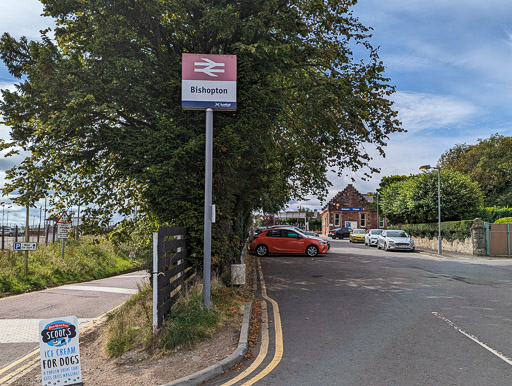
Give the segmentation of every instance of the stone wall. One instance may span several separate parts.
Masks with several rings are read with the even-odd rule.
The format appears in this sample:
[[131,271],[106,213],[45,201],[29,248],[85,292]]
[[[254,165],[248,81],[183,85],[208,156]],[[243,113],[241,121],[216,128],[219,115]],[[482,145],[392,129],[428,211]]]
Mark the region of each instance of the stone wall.
[[[442,239],[442,251],[455,252],[463,254],[478,256],[482,256],[486,255],[486,233],[484,223],[480,218],[475,219],[471,228],[471,236],[468,237],[463,241],[456,240],[452,242]],[[436,237],[431,240],[427,238],[413,237],[416,247],[422,249],[426,249],[436,251],[438,250],[438,238]]]
[[[452,242],[442,239],[442,250],[448,252],[455,252],[463,254],[473,255],[473,242],[471,236],[463,241],[456,240]],[[415,246],[420,249],[426,249],[434,251],[438,251],[438,238],[436,237],[431,240],[427,238],[412,237],[415,243]]]

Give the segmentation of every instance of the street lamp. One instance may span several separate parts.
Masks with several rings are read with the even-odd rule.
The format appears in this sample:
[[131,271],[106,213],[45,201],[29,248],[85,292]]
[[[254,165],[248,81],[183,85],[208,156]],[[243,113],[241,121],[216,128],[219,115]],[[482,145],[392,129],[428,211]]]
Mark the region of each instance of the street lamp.
[[440,167],[432,167],[429,165],[424,165],[419,167],[420,170],[427,170],[434,169],[438,171],[438,254],[441,255],[442,253],[442,249],[441,228],[441,186]]

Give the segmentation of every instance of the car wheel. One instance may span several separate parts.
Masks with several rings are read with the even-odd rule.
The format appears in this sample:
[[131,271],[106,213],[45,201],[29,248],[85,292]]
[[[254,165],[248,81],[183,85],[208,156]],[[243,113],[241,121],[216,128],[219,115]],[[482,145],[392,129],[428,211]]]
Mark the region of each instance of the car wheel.
[[389,250],[387,242],[385,245],[384,243],[384,250],[387,251]]
[[338,237],[342,240],[344,239],[344,236],[342,236]]
[[318,255],[319,249],[315,246],[313,245],[309,245],[306,250],[306,254],[310,257],[314,257]]
[[267,246],[266,246],[262,244],[256,247],[256,254],[260,257],[266,256],[268,254],[268,250]]
[[377,243],[377,249],[381,250],[380,249],[380,245],[381,244]]

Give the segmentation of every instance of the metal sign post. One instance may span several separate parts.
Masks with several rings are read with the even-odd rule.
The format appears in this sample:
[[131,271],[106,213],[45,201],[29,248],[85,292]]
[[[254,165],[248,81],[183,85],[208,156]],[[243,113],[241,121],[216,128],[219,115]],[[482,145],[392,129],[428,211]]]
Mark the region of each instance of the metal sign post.
[[58,239],[62,239],[62,259],[64,259],[65,245],[65,241],[68,237],[69,231],[71,230],[72,226],[72,221],[69,221],[69,217],[65,210],[61,215],[57,221],[57,237]]
[[204,248],[203,271],[203,285],[204,283],[203,300],[204,304],[209,310],[210,306],[210,291],[211,269],[211,235],[212,213],[212,170],[213,136],[213,110],[209,107],[206,111],[206,143],[205,152],[206,156],[205,161],[205,192],[204,215]]
[[237,59],[235,55],[186,54],[182,54],[182,108],[192,110],[206,110],[205,180],[204,225],[203,287],[203,302],[206,308],[210,309],[211,261],[211,225],[215,218],[215,208],[212,204],[213,122],[213,111],[231,111],[236,110],[236,95]]

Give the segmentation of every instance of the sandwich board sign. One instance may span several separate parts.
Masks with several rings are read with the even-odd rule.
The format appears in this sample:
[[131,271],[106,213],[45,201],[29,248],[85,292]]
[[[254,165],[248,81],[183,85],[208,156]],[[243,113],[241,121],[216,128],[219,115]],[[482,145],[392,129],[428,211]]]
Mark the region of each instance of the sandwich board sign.
[[53,318],[39,321],[40,353],[40,357],[42,377],[42,385],[45,386],[82,384],[79,343],[78,320],[76,316],[67,316],[69,317]]
[[237,81],[237,55],[186,54],[182,54],[182,108],[193,110],[202,110],[210,108],[216,111],[225,111],[236,110],[237,105],[236,101]]

